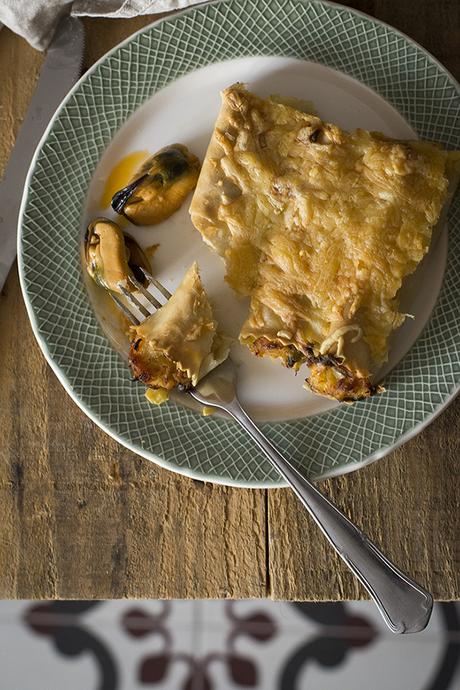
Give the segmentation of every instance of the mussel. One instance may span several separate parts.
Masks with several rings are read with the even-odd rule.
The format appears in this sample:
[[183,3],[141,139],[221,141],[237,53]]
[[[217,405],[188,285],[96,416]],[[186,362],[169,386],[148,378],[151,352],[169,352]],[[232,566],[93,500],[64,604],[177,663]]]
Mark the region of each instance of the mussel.
[[179,209],[189,192],[195,188],[200,172],[200,161],[182,144],[173,144],[162,149],[147,160],[136,173],[128,185],[116,193],[112,199],[112,208],[118,213],[124,216],[136,225],[148,225],[160,223]]
[[144,286],[147,282],[142,269],[150,273],[151,269],[148,258],[132,236],[126,233],[113,221],[100,216],[89,224],[85,237],[85,253],[86,267],[89,274],[98,285],[110,291],[121,293],[123,288],[132,291],[133,288],[129,280],[129,275],[134,275]]

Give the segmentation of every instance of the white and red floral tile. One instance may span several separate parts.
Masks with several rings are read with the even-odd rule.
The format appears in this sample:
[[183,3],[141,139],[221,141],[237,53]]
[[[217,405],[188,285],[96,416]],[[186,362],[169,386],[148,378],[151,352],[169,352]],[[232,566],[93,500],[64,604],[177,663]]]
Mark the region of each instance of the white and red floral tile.
[[460,690],[460,604],[437,604],[428,629],[419,635],[396,637],[388,632],[372,604],[363,602],[321,604],[272,602],[267,600],[245,601],[204,601],[16,602],[0,601],[0,690],[240,690],[244,688],[267,690]]

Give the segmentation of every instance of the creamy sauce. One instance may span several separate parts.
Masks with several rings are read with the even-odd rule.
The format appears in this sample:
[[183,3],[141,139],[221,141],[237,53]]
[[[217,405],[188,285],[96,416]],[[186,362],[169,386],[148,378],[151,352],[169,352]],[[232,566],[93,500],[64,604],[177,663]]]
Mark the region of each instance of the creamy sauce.
[[214,396],[218,400],[222,400],[226,402],[231,402],[235,396],[235,389],[233,381],[227,379],[222,376],[215,374],[215,375],[204,379],[203,381],[199,383],[198,390],[202,395],[211,397]]
[[127,155],[116,164],[108,176],[100,202],[101,208],[106,208],[110,207],[112,198],[115,193],[127,185],[136,171],[149,156],[149,151],[136,151]]

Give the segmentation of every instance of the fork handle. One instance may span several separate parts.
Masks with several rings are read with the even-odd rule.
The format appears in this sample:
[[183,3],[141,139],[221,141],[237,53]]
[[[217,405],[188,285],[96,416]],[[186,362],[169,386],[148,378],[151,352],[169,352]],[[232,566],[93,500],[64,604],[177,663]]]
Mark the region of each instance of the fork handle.
[[389,628],[395,633],[405,633],[418,632],[424,629],[428,623],[433,605],[432,596],[389,561],[369,539],[309,481],[286,459],[277,450],[246,413],[235,399],[232,404],[226,408],[227,412],[242,426],[289,484],[335,549],[370,594]]

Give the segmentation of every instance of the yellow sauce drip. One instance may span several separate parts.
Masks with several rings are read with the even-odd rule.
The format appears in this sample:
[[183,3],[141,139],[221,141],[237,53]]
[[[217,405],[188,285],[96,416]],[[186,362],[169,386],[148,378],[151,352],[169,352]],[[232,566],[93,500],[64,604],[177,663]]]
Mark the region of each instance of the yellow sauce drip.
[[100,203],[102,208],[106,208],[110,207],[112,198],[115,193],[127,185],[136,171],[149,156],[148,151],[136,151],[127,155],[116,164],[110,173],[107,179]]
[[145,396],[150,403],[157,405],[161,404],[167,400],[169,396],[169,392],[167,390],[159,388],[161,389],[146,389]]

